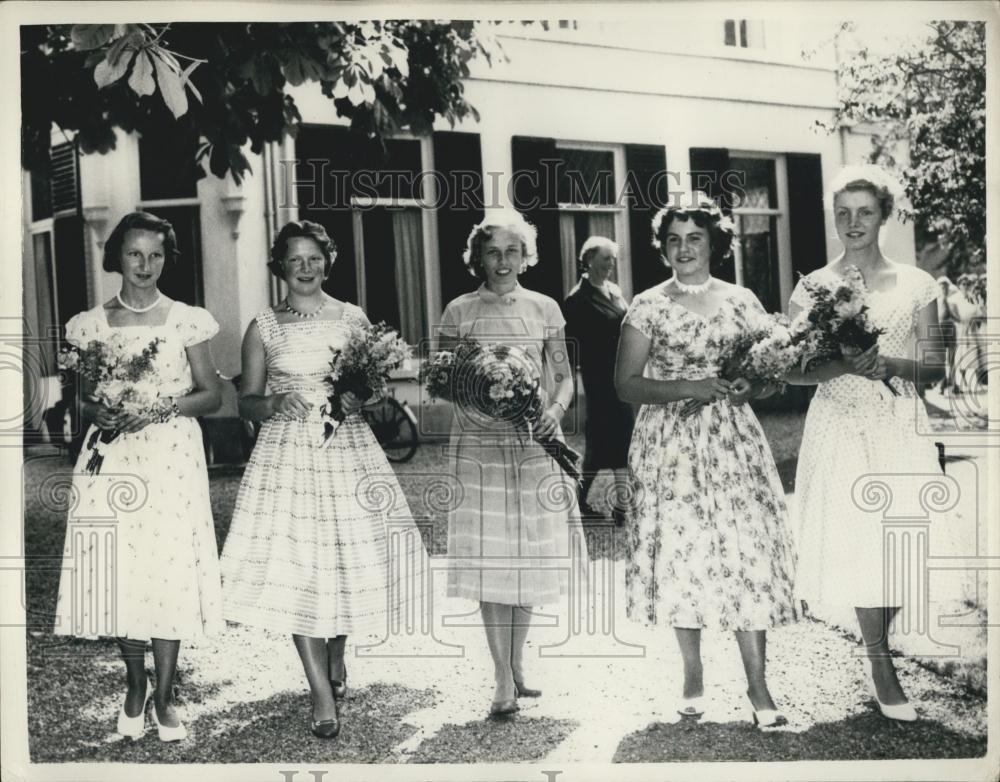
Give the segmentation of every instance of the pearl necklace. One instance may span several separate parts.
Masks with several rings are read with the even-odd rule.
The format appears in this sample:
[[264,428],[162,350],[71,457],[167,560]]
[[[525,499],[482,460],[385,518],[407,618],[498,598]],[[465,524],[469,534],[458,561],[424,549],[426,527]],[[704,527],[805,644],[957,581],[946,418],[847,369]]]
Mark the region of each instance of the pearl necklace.
[[680,282],[675,276],[671,278],[673,284],[681,293],[690,294],[699,294],[708,291],[712,281],[712,277],[709,277],[705,282],[698,284],[687,284]]
[[145,307],[135,307],[125,302],[121,296],[121,289],[116,295],[116,299],[122,307],[134,313],[140,314],[148,312],[155,308],[160,302],[162,295],[158,290],[157,293],[157,298],[149,305]]
[[306,319],[317,317],[326,307],[326,301],[325,299],[315,311],[309,313],[305,313],[293,308],[289,301],[286,298],[285,307],[285,311],[299,318]]

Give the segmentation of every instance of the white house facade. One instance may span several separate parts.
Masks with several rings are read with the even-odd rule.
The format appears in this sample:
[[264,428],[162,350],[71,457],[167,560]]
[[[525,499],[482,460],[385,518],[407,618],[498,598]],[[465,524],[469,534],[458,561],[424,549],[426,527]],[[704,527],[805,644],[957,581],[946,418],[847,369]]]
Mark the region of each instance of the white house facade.
[[[731,206],[740,234],[737,258],[722,274],[753,289],[770,310],[784,310],[797,277],[832,260],[839,246],[824,201],[824,187],[843,164],[860,162],[871,146],[868,134],[843,130],[832,134],[816,128],[817,120],[830,120],[836,105],[836,71],[831,50],[804,61],[799,52],[833,31],[771,20],[700,20],[686,26],[682,42],[656,34],[658,27],[632,22],[554,23],[549,31],[512,25],[500,35],[508,63],[476,64],[464,92],[481,116],[454,129],[441,122],[430,138],[394,138],[386,144],[388,158],[376,159],[353,139],[318,86],[307,84],[292,91],[304,123],[296,137],[249,156],[253,172],[242,181],[177,176],[174,156],[194,154],[189,144],[168,144],[119,132],[115,151],[78,157],[62,133],[54,133],[51,177],[24,174],[25,320],[37,335],[49,333],[79,311],[111,298],[119,286],[118,276],[101,270],[102,242],[123,214],[141,208],[169,218],[177,231],[183,257],[164,280],[166,293],[208,308],[222,326],[212,351],[223,375],[238,375],[241,337],[252,318],[282,293],[265,266],[273,234],[289,218],[322,222],[339,247],[327,291],[364,306],[372,320],[389,320],[414,345],[428,339],[446,302],[476,285],[461,263],[467,232],[490,205],[518,207],[539,228],[539,264],[521,277],[524,284],[561,300],[576,281],[578,247],[592,233],[614,238],[620,245],[619,283],[629,296],[666,278],[666,271],[650,244],[650,219],[671,193],[696,186]],[[882,234],[886,253],[903,263],[915,260],[913,229],[893,221]],[[54,356],[38,359],[54,375]],[[231,398],[220,415],[235,416]]]

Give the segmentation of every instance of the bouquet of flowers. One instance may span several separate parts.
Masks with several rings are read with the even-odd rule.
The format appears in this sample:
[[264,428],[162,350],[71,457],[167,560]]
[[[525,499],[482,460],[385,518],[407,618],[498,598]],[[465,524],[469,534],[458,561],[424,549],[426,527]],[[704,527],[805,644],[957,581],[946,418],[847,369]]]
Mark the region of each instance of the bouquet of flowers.
[[494,420],[508,422],[540,445],[573,481],[580,481],[580,454],[553,435],[539,436],[534,428],[542,413],[541,383],[537,371],[528,356],[517,346],[482,343],[467,337],[459,341],[454,351],[441,351],[431,356],[421,368],[420,378],[432,398],[446,400],[474,410]]
[[324,448],[328,446],[337,430],[346,417],[340,398],[343,393],[351,392],[363,400],[384,394],[387,387],[390,372],[412,357],[412,348],[383,322],[368,326],[354,326],[344,347],[333,347],[329,371],[326,380],[332,391],[327,402],[321,409],[324,426],[324,432],[320,447]]
[[957,279],[957,285],[969,301],[974,304],[981,305],[985,305],[986,300],[987,277],[986,273],[977,274],[975,273],[963,273]]
[[[807,368],[844,356],[854,356],[866,351],[875,345],[883,331],[871,324],[868,314],[869,307],[867,293],[860,270],[855,266],[848,266],[843,277],[825,284],[803,279],[803,285],[813,301],[807,315],[811,328],[810,340],[812,349],[805,359]],[[881,381],[893,395],[898,395],[886,378]]]
[[[807,317],[802,315],[792,322],[782,314],[761,314],[754,319],[750,329],[728,340],[721,354],[719,376],[730,382],[741,377],[752,383],[768,383],[783,386],[783,377],[799,363],[808,344],[809,332]],[[686,418],[709,403],[691,399],[681,410],[681,415]]]
[[[92,341],[82,348],[71,346],[63,348],[58,355],[57,364],[60,369],[73,372],[89,381],[93,386],[94,394],[103,405],[134,415],[144,415],[159,409],[159,382],[153,360],[158,351],[161,338],[155,338],[138,353],[120,333],[115,332],[105,341]],[[94,430],[86,445],[92,454],[84,469],[91,475],[99,473],[104,458],[100,446],[109,444],[117,438],[119,430]]]

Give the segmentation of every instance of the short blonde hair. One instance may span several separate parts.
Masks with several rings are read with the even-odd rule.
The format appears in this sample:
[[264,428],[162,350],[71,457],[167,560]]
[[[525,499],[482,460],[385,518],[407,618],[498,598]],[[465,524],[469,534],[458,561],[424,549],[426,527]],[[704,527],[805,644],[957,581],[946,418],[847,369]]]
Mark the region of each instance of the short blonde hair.
[[903,197],[902,186],[883,168],[873,164],[844,166],[830,184],[829,193],[829,205],[832,212],[835,196],[846,191],[866,191],[872,194],[878,202],[884,221],[892,215],[897,200]]
[[484,220],[474,226],[468,237],[466,249],[463,254],[463,262],[471,275],[478,278],[482,276],[482,267],[481,252],[483,243],[492,237],[496,230],[509,230],[518,235],[521,241],[523,259],[521,273],[526,268],[537,264],[537,229],[525,219],[521,213],[513,209],[487,210]]

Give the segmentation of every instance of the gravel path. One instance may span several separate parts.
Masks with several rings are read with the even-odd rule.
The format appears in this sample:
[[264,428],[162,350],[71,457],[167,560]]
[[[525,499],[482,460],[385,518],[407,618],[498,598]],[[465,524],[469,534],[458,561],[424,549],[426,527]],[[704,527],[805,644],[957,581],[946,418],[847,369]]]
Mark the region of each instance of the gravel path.
[[[307,733],[308,696],[297,655],[287,637],[234,626],[220,638],[183,647],[177,685],[192,739],[173,746],[159,744],[150,728],[139,742],[118,740],[110,733],[123,689],[123,670],[113,643],[106,642],[55,643],[50,626],[57,574],[38,567],[28,573],[29,607],[39,619],[28,635],[30,752],[34,761],[237,762],[350,762],[365,763],[542,762],[551,763],[710,760],[778,760],[978,757],[986,750],[986,697],[909,659],[899,659],[902,683],[923,717],[913,725],[892,724],[877,713],[865,685],[865,666],[854,640],[835,628],[811,619],[768,634],[769,684],[790,725],[763,736],[750,725],[742,669],[733,635],[706,631],[703,642],[709,710],[700,722],[681,721],[672,709],[680,688],[680,661],[672,631],[633,624],[623,617],[623,565],[617,540],[606,537],[592,554],[589,600],[605,608],[606,632],[570,634],[567,607],[549,607],[528,636],[528,684],[544,690],[540,699],[522,699],[519,715],[501,722],[485,719],[492,692],[492,668],[483,633],[468,602],[445,599],[442,572],[434,581],[435,615],[452,617],[431,636],[403,637],[393,656],[381,657],[352,650],[344,732],[336,742],[318,742]],[[27,462],[27,554],[50,557],[60,552],[66,519],[32,499],[30,489],[52,473],[69,469],[63,460],[50,457]],[[441,465],[440,449],[424,446],[416,460],[398,470],[416,513],[424,513],[418,489]],[[220,544],[224,538],[239,479],[238,470],[213,474],[212,489]],[[443,551],[442,521],[436,519],[429,548]]]

